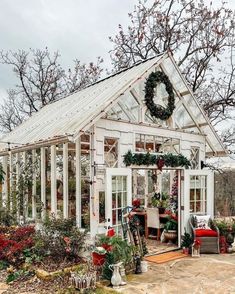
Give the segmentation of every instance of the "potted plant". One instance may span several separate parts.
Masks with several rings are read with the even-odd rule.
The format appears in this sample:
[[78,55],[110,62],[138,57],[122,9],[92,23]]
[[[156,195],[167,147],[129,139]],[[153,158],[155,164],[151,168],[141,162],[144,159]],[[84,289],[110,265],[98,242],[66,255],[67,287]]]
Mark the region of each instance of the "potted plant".
[[94,265],[99,266],[103,265],[105,261],[107,251],[102,247],[100,246],[96,247],[95,247],[92,252],[92,256],[93,262]]
[[169,202],[169,197],[168,195],[164,193],[160,194],[161,193],[154,193],[156,194],[152,197],[151,204],[153,207],[157,207],[159,210],[159,212],[160,214],[165,212],[165,210],[168,206]]
[[183,253],[188,255],[190,250],[193,243],[193,239],[191,235],[190,234],[186,232],[186,231],[185,229],[184,235],[182,237],[181,246],[183,250]]
[[130,265],[133,261],[133,255],[132,257],[133,251],[133,246],[129,245],[127,241],[122,239],[120,236],[112,236],[114,237],[110,237],[109,244],[112,248],[110,252],[109,250],[106,255],[106,260],[103,269],[103,278],[110,280],[112,276],[112,270],[110,269],[110,265],[112,264],[116,264],[120,262],[123,262],[124,267],[126,267]]
[[226,253],[227,251],[227,237],[226,239],[228,232],[228,224],[223,220],[221,221],[215,221],[215,225],[218,227],[220,234],[220,241],[219,239],[220,245],[220,253]]
[[168,243],[171,243],[175,241],[177,237],[177,233],[178,225],[177,216],[172,214],[170,216],[169,214],[168,220],[165,225],[164,228],[164,236],[167,241],[168,239]]

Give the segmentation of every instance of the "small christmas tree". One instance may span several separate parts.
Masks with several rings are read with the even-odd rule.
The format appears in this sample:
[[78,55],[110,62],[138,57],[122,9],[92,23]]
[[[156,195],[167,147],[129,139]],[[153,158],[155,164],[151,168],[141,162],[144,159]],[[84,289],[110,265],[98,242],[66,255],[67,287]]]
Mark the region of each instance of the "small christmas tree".
[[186,231],[185,229],[184,235],[182,237],[181,247],[184,248],[182,247],[189,248],[193,243],[193,239],[190,234],[186,232]]

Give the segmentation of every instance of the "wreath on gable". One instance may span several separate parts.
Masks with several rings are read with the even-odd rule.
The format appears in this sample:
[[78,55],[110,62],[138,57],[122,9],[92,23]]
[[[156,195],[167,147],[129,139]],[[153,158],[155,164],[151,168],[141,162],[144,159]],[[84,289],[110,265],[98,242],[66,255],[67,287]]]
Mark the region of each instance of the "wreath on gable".
[[[167,75],[160,71],[156,71],[158,72],[152,72],[149,76],[146,82],[145,87],[145,103],[152,116],[158,118],[162,120],[166,120],[172,115],[173,111],[175,108],[175,99],[173,89],[173,87]],[[166,90],[169,96],[168,97],[168,103],[166,108],[160,105],[154,103],[153,98],[154,100],[154,91],[158,83],[164,83],[165,85]]]

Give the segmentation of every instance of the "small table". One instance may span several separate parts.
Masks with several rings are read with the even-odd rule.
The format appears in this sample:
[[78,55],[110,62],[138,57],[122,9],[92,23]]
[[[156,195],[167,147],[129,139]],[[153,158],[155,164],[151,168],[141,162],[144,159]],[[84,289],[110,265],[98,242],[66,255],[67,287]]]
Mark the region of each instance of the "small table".
[[[130,214],[131,215],[143,216],[144,218],[144,224],[145,232],[145,236],[146,240],[148,238],[148,234],[147,219],[147,213],[144,209],[143,211],[131,211]],[[166,218],[170,215],[166,214],[159,214],[159,218]]]

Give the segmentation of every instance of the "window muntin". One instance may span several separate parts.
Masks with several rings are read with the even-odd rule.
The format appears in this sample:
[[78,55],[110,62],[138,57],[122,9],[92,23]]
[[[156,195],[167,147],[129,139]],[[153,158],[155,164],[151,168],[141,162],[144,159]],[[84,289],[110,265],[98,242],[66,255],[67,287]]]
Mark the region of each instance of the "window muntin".
[[150,135],[140,134],[136,134],[135,139],[135,151],[138,152],[162,153],[166,153],[169,152],[177,154],[179,154],[180,150],[180,141],[179,139],[163,137]]
[[104,140],[104,162],[107,167],[109,167],[113,168],[118,166],[118,139],[116,138],[109,138],[105,137]]
[[127,176],[112,176],[112,224],[115,229],[117,234],[122,231],[121,230],[122,212],[122,211],[127,205]]
[[198,147],[191,147],[190,153],[190,157],[191,169],[199,169],[199,160],[200,148]]
[[90,148],[91,150],[90,143],[90,134],[84,134],[82,135],[81,136],[81,224],[82,228],[88,229],[89,231],[90,227],[90,177],[91,161]]
[[207,176],[203,175],[194,175],[190,176],[190,213],[201,214],[205,214],[207,209]]

